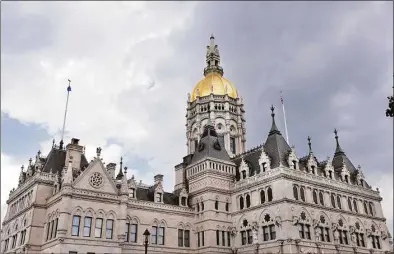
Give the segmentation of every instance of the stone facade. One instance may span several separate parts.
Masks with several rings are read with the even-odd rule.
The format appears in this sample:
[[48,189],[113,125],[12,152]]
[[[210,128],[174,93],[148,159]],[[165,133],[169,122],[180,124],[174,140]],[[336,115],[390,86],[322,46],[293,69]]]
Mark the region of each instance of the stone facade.
[[[1,252],[14,253],[144,253],[144,231],[148,228],[148,253],[356,253],[392,253],[392,240],[383,215],[379,191],[372,189],[365,179],[361,167],[355,168],[340,146],[338,137],[335,131],[336,148],[333,158],[322,161],[315,158],[309,138],[309,155],[298,157],[294,148],[288,145],[275,123],[274,109],[272,107],[272,127],[264,144],[245,152],[245,124],[243,104],[238,96],[228,94],[225,88],[225,94],[193,95],[197,99],[188,101],[186,127],[188,154],[181,163],[175,166],[175,189],[170,193],[163,191],[164,175],[156,175],[151,186],[126,177],[127,169],[121,161],[119,167],[114,163],[103,165],[101,157],[101,149],[97,148],[96,157],[89,163],[78,139],[73,139],[64,149],[62,141],[58,147],[55,143],[46,158],[39,152],[34,161],[31,159],[26,169],[22,167],[18,187],[10,192],[7,213],[2,225]],[[223,70],[219,65],[220,57],[212,36],[208,47],[206,75],[213,73],[223,76]]]

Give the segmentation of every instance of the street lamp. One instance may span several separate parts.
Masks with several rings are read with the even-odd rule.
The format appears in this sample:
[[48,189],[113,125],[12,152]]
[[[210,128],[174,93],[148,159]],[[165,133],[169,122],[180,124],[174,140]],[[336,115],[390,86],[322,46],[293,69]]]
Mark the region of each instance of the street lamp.
[[145,236],[145,240],[144,244],[145,248],[145,254],[147,254],[147,251],[149,239],[150,233],[148,230],[149,229],[146,229],[143,234]]

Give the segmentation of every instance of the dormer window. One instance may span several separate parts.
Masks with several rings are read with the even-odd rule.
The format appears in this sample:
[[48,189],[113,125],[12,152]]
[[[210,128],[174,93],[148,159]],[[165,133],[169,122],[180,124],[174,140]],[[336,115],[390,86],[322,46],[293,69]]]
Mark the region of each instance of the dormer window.
[[364,186],[364,182],[363,179],[360,179],[360,185],[363,186]]
[[156,193],[156,202],[162,202],[162,193]]
[[332,179],[333,179],[332,171],[327,172],[329,173],[329,178]]
[[246,170],[243,170],[242,173],[242,178],[245,179],[246,179]]
[[347,175],[345,175],[344,179],[346,183],[349,183],[349,176]]
[[292,161],[293,165],[292,163],[293,167],[293,169],[297,169],[297,164],[295,163],[298,163],[294,160]]
[[186,206],[186,197],[181,197],[181,204],[182,206]]
[[266,162],[263,162],[262,165],[262,171],[265,172],[266,172],[267,167]]
[[129,197],[131,198],[135,198],[135,189],[134,188],[130,188],[129,191]]
[[315,167],[313,164],[311,167],[311,170],[312,174],[316,174]]

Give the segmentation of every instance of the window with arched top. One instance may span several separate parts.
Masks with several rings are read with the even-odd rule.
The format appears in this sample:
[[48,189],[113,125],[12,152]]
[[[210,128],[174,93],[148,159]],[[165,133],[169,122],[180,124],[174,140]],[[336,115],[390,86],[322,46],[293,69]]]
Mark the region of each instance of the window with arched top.
[[217,199],[215,202],[215,210],[218,210],[219,206],[219,202]]
[[196,209],[198,213],[200,211],[200,207],[198,202],[196,205]]
[[323,193],[321,190],[319,193],[319,198],[320,204],[324,206],[324,200]]
[[249,223],[246,219],[243,219],[240,228],[241,244],[244,245],[251,244],[253,243],[253,239],[252,230]]
[[276,238],[276,231],[275,224],[273,219],[269,214],[265,214],[261,223],[262,224],[263,236],[263,241],[268,241],[277,239]]
[[263,190],[262,190],[260,192],[260,198],[261,204],[265,203],[265,197],[266,199],[265,195],[265,191]]
[[375,249],[381,249],[381,243],[379,234],[377,229],[375,225],[372,225],[371,228],[371,232],[370,236],[372,244],[372,247]]
[[354,228],[354,232],[352,233],[352,237],[354,237],[357,245],[359,247],[365,247],[364,230],[361,226],[359,222],[356,222]]
[[126,242],[128,242],[137,243],[138,237],[138,220],[134,218],[135,219],[128,220],[126,224]]
[[313,202],[316,204],[318,204],[317,194],[317,190],[313,190]]
[[299,237],[302,239],[306,239],[311,240],[310,221],[307,217],[305,212],[303,211],[302,211],[297,221],[297,225],[299,233]]
[[358,213],[358,209],[357,200],[355,199],[353,199],[353,202],[354,210],[357,214]]
[[369,211],[371,216],[374,216],[375,215],[374,206],[372,202],[369,202]]
[[351,199],[352,198],[348,197],[348,207],[350,211],[353,211]]
[[330,229],[328,221],[325,217],[324,215],[321,215],[319,219],[317,234],[318,233],[319,240],[322,242],[331,242],[330,233]]
[[239,198],[240,205],[240,209],[241,211],[244,207],[244,199],[242,196]]
[[271,202],[273,199],[273,195],[271,187],[268,187],[267,190],[268,202]]
[[363,202],[364,212],[366,214],[368,214],[368,210],[367,203],[366,201]]
[[293,185],[293,195],[295,200],[298,200],[298,189],[296,185]]
[[338,239],[340,244],[344,244],[347,245],[349,244],[348,237],[348,229],[346,225],[344,223],[342,219],[339,219],[338,222],[337,230],[338,234]]
[[300,189],[300,197],[303,202],[305,202],[305,188],[302,186]]
[[337,195],[336,200],[337,198],[337,207],[340,209],[342,209],[341,202],[341,196]]
[[246,207],[249,208],[251,204],[250,196],[248,193],[246,196]]
[[331,197],[331,204],[334,209],[336,207],[335,196],[332,192]]

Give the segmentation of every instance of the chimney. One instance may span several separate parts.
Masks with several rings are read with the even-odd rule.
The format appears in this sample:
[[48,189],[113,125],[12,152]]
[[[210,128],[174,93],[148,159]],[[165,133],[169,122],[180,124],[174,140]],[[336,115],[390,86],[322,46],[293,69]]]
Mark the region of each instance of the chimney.
[[[68,158],[73,157],[72,166],[72,167],[77,169],[80,170],[81,158],[81,157],[83,153],[83,146],[80,146],[79,143],[79,139],[75,138],[72,138],[70,143],[66,146],[66,158]],[[66,161],[65,164],[66,166],[68,163],[68,161]]]
[[158,174],[154,176],[154,183],[155,185],[159,183],[159,182],[163,182],[163,175],[162,174]]
[[116,163],[110,163],[106,165],[106,168],[110,176],[114,179],[115,177]]

